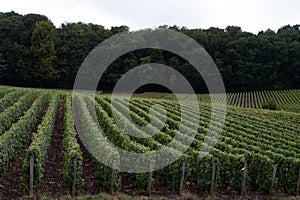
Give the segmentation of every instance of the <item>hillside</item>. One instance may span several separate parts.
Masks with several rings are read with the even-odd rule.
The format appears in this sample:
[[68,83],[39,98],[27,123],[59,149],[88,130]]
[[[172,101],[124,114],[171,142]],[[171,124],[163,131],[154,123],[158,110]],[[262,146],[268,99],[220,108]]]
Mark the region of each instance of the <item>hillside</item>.
[[[134,195],[147,194],[149,173],[126,173],[113,170],[92,157],[82,143],[77,132],[89,133],[87,140],[92,142],[101,141],[98,134],[98,129],[91,127],[97,120],[104,130],[107,138],[117,146],[127,151],[140,152],[152,152],[163,148],[178,136],[183,139],[191,139],[190,133],[195,133],[195,137],[188,148],[182,140],[177,140],[177,148],[187,148],[186,152],[172,164],[162,169],[153,172],[150,187],[153,194],[165,194],[169,191],[186,190],[198,196],[208,196],[213,182],[217,200],[223,198],[219,196],[218,190],[226,188],[233,194],[238,195],[244,189],[250,194],[257,193],[261,196],[268,196],[269,194],[296,195],[299,189],[300,149],[300,114],[295,112],[286,112],[290,109],[298,109],[299,90],[282,91],[277,93],[272,92],[254,93],[259,94],[273,94],[274,100],[279,102],[284,111],[275,111],[228,106],[226,113],[226,121],[221,134],[214,146],[206,157],[199,159],[199,155],[204,154],[201,147],[209,144],[215,138],[207,137],[209,128],[215,133],[222,128],[218,114],[225,113],[223,109],[218,109],[211,124],[211,110],[209,102],[199,102],[200,113],[197,130],[193,130],[188,124],[194,119],[197,112],[186,112],[191,110],[187,107],[181,107],[176,100],[156,99],[150,98],[132,97],[130,103],[130,116],[125,115],[126,101],[120,96],[113,106],[116,110],[117,118],[133,132],[137,134],[141,132],[140,128],[131,125],[130,118],[140,126],[148,125],[151,119],[162,122],[164,110],[166,110],[167,119],[162,129],[155,136],[147,138],[134,137],[127,131],[118,127],[112,112],[110,95],[97,95],[95,102],[96,116],[91,115],[93,99],[89,96],[77,96],[72,100],[71,92],[67,91],[5,87],[0,87],[0,143],[1,147],[0,158],[0,199],[23,197],[28,195],[30,187],[30,163],[33,158],[33,177],[34,194],[40,193],[47,196],[58,197],[69,193],[77,195],[82,194],[97,194],[103,191],[117,191]],[[250,105],[241,99],[244,96],[229,94],[228,99],[229,104],[237,105],[232,97],[246,105]],[[242,186],[243,176],[241,170],[246,164],[247,168],[245,187]],[[181,112],[185,112],[190,120],[180,122]],[[153,110],[151,118],[148,113],[153,104],[162,105]],[[212,165],[216,166],[215,179],[212,183]],[[277,170],[275,178],[273,173],[275,165]],[[184,179],[181,170],[184,162]],[[183,128],[184,132],[178,130],[182,123]],[[250,100],[250,102],[262,102],[259,100]],[[112,172],[115,178],[111,182]],[[199,99],[205,99],[200,94]],[[73,181],[76,173],[76,182]]]

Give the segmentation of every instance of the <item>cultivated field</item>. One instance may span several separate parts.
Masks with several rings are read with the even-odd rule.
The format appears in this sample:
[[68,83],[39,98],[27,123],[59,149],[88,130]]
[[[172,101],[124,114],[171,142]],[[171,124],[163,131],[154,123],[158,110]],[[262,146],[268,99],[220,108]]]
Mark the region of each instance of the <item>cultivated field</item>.
[[[119,129],[113,116],[109,95],[97,95],[95,101],[96,119],[90,115],[93,98],[87,97],[77,97],[72,105],[71,92],[55,90],[46,90],[6,87],[0,87],[0,199],[20,198],[29,194],[30,186],[33,186],[34,195],[41,194],[54,197],[71,194],[76,195],[94,195],[104,191],[109,192],[121,192],[132,195],[150,194],[171,195],[177,192],[191,192],[198,198],[205,197],[214,192],[216,199],[231,198],[241,195],[264,196],[273,195],[294,196],[299,194],[300,182],[300,116],[299,112],[300,104],[300,90],[256,92],[229,94],[227,101],[229,105],[227,111],[225,124],[218,142],[205,158],[199,160],[199,155],[206,153],[200,151],[202,145],[207,145],[203,142],[209,128],[214,131],[220,130],[221,126],[218,115],[213,117],[217,120],[209,126],[211,115],[209,100],[207,95],[198,95],[200,115],[198,130],[193,130],[188,125],[188,121],[180,122],[181,111],[188,109],[179,106],[178,102],[171,97],[162,99],[132,97],[130,103],[130,116],[134,122],[141,126],[147,125],[151,120],[148,114],[149,108],[155,104],[162,105],[154,110],[154,120],[161,120],[164,112],[163,106],[167,112],[167,118],[166,123],[160,132],[154,136],[146,139],[134,137]],[[183,123],[185,132],[195,132],[196,136],[189,148],[177,161],[163,169],[151,173],[133,174],[115,171],[93,158],[82,144],[76,131],[95,132],[91,139],[97,140],[97,130],[91,130],[91,126],[86,126],[83,120],[92,124],[97,120],[105,132],[108,139],[121,148],[125,150],[137,152],[146,152],[158,150],[171,141],[177,133],[182,138],[187,138],[189,134],[178,132],[179,123]],[[118,118],[130,127],[129,116],[123,115],[125,108],[125,101],[121,96],[114,105],[117,111]],[[282,108],[279,112],[263,109],[253,109],[262,107],[262,103],[272,98]],[[139,134],[140,128],[132,126],[131,131]],[[192,119],[196,114],[191,112],[187,115]],[[227,196],[220,195],[225,189]],[[220,109],[218,113],[225,112]]]
[[[274,102],[277,106],[274,110],[283,110],[291,112],[300,112],[300,90],[295,89],[293,90],[267,91],[239,92],[241,93],[226,93],[226,99],[227,105],[246,108],[263,108],[265,103],[266,105],[270,100]],[[212,95],[204,94],[197,95],[199,101],[202,102],[211,103],[211,96],[217,104],[219,102],[224,102],[224,95],[220,94],[210,94]],[[145,94],[136,95],[140,97],[164,99],[174,100],[176,95],[164,93],[145,93]],[[188,96],[184,97],[188,99]]]

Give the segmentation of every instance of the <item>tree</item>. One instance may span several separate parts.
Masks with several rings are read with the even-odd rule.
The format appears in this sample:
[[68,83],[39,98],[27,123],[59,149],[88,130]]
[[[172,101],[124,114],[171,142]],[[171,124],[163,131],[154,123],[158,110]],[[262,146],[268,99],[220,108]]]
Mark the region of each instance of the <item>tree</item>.
[[112,35],[111,32],[100,25],[79,23],[66,23],[62,24],[58,31],[56,43],[56,51],[58,68],[60,69],[60,78],[57,82],[59,87],[66,88],[72,88],[73,86],[76,75],[84,59],[89,53],[93,49],[100,43],[104,40]]
[[34,61],[32,73],[33,80],[38,83],[42,86],[48,86],[51,82],[57,78],[58,70],[54,68],[54,63],[56,59],[56,53],[54,45],[55,44],[56,28],[51,22],[47,21],[42,21],[37,23],[32,33],[31,42],[31,50],[34,57]]
[[2,54],[0,54],[0,84],[4,84],[3,80],[5,80],[5,75],[7,70],[7,66],[3,58],[2,59]]
[[232,38],[237,38],[242,32],[242,31],[241,27],[235,26],[227,26],[225,30]]
[[30,47],[31,45],[31,36],[34,29],[37,23],[41,21],[46,21],[50,22],[50,21],[46,16],[37,14],[28,14],[22,17],[22,21],[24,25],[24,28],[21,34],[21,40],[20,42],[25,45],[27,46],[25,47]]
[[128,32],[129,31],[129,27],[122,25],[124,26],[119,26],[111,27],[111,31],[113,35],[124,32]]
[[[129,32],[129,28],[125,26],[116,26],[109,29],[97,24],[73,23],[62,24],[57,30],[46,16],[37,14],[20,15],[14,12],[0,13],[0,84],[19,86],[42,87],[72,88],[78,70],[88,53],[105,39],[113,35],[123,32]],[[287,89],[300,87],[300,25],[286,25],[276,31],[268,29],[255,34],[243,31],[241,27],[235,26],[228,26],[224,29],[212,27],[208,29],[190,29],[183,27],[164,25],[160,28],[167,28],[181,32],[191,37],[204,47],[211,56],[221,73],[227,91],[233,92],[235,91]],[[98,89],[110,92],[121,76],[129,70],[138,65],[152,62],[169,65],[186,77],[196,92],[207,92],[205,84],[201,76],[192,65],[183,58],[170,52],[154,49],[140,49],[121,56],[112,63],[101,77]],[[164,42],[175,43],[177,38],[164,38]],[[158,88],[155,86],[146,86],[153,91]],[[170,80],[176,84],[174,75]]]

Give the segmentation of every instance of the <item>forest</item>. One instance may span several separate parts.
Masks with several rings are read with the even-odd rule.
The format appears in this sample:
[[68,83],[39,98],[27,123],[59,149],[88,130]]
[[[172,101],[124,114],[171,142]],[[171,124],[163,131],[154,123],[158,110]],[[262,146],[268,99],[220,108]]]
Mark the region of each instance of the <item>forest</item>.
[[[23,86],[27,87],[72,89],[77,72],[86,56],[100,43],[111,36],[125,31],[129,32],[130,28],[125,25],[112,27],[108,29],[101,25],[80,22],[74,23],[65,23],[56,28],[47,16],[36,14],[21,15],[12,11],[7,13],[0,13],[0,85]],[[166,28],[181,32],[192,38],[205,48],[216,64],[222,76],[227,92],[265,90],[300,89],[300,24],[297,25],[286,25],[275,31],[267,29],[256,34],[243,31],[241,27],[235,26],[228,26],[224,29],[213,27],[206,29],[190,29],[186,27],[163,25],[157,28]],[[152,49],[144,49],[127,53],[113,62],[106,71],[99,84],[98,89],[106,92],[110,92],[121,76],[130,69],[141,64],[152,63],[160,63],[168,65],[182,73],[189,81],[197,93],[205,93],[207,89],[201,77],[190,64],[180,57],[169,52]],[[150,91],[161,91],[165,89],[155,85],[148,85],[146,89]]]

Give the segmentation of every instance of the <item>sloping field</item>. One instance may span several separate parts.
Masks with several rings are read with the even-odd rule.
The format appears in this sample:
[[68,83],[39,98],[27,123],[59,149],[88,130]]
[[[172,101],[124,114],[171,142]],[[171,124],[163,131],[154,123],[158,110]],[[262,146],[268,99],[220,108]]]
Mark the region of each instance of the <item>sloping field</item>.
[[[130,117],[123,114],[126,109],[126,101],[121,96],[113,106],[119,119],[130,127],[130,131],[139,134],[142,130],[130,123],[129,117],[138,125],[145,126],[152,120],[161,121],[165,109],[167,118],[162,130],[152,137],[146,138],[133,137],[128,132],[118,127],[112,113],[111,100],[109,96],[97,95],[95,101],[96,118],[91,115],[91,107],[93,100],[88,96],[77,96],[72,106],[72,98],[70,92],[56,90],[40,90],[20,88],[4,87],[0,89],[0,199],[18,198],[27,195],[30,189],[30,165],[33,165],[33,179],[34,192],[56,197],[70,193],[81,194],[96,194],[100,192],[113,190],[122,192],[135,191],[139,194],[146,193],[149,177],[149,173],[133,174],[115,171],[112,182],[112,169],[93,158],[84,147],[78,136],[79,131],[93,133],[87,140],[98,141],[98,129],[85,124],[93,124],[98,121],[110,141],[124,150],[143,153],[159,150],[169,143],[178,135],[182,140],[189,139],[191,132],[196,135],[186,152],[176,161],[170,165],[153,173],[151,187],[153,191],[166,191],[179,190],[182,181],[185,188],[195,192],[199,190],[209,192],[212,181],[212,167],[216,166],[214,184],[216,188],[226,188],[238,192],[242,190],[243,174],[240,170],[246,165],[246,191],[258,191],[268,196],[273,178],[274,182],[273,190],[288,195],[296,195],[299,188],[300,150],[300,114],[294,112],[247,109],[229,106],[226,113],[226,122],[215,146],[211,149],[206,157],[199,159],[199,155],[203,154],[201,147],[208,144],[214,137],[206,137],[209,129],[215,134],[222,128],[218,114],[226,111],[219,109],[214,117],[215,121],[210,124],[211,117],[211,109],[208,103],[199,103],[200,115],[197,131],[189,128],[189,120],[180,122],[181,112],[187,111],[188,107],[180,107],[177,101],[132,97],[130,103]],[[294,91],[249,93],[256,94],[255,98],[261,97],[265,94],[269,94],[277,101],[282,103],[283,110],[296,109],[299,105],[299,90]],[[242,93],[242,97],[229,95],[228,100],[229,104],[237,105],[230,98],[238,98],[239,103],[248,96]],[[258,105],[260,101],[251,99],[242,105]],[[161,106],[154,109],[152,119],[148,113],[150,108],[156,104]],[[190,112],[186,115],[192,120],[195,116],[196,112]],[[185,148],[179,139],[176,146]],[[184,132],[177,130],[182,123]],[[184,178],[181,170],[184,162]],[[274,175],[274,167],[278,169]]]

